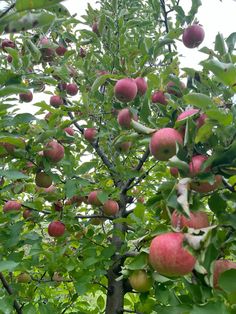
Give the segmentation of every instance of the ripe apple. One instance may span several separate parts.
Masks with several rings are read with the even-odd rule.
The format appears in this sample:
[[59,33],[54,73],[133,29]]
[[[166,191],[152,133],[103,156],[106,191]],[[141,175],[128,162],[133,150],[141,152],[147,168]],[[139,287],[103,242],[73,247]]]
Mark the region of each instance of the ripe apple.
[[102,191],[100,191],[96,190],[98,191],[93,191],[89,193],[88,198],[88,204],[89,204],[93,205],[98,206],[102,205],[101,201],[98,198],[98,193]]
[[6,202],[3,207],[3,210],[5,213],[11,211],[19,211],[21,208],[21,203],[18,201],[14,200],[10,200]]
[[174,167],[171,167],[170,169],[170,173],[173,177],[177,178],[179,174],[178,168]]
[[138,292],[145,292],[149,291],[152,285],[152,281],[150,277],[149,278],[145,270],[135,270],[129,277],[129,281],[132,288]]
[[182,38],[183,44],[188,48],[193,48],[197,47],[203,42],[205,35],[205,34],[204,30],[201,25],[197,24],[194,24],[189,26],[184,30]]
[[105,215],[110,216],[115,216],[119,211],[119,205],[116,201],[112,200],[107,200],[103,205],[103,211]]
[[84,138],[88,141],[92,143],[96,138],[97,132],[96,128],[88,128],[84,130]]
[[152,99],[151,97],[152,103],[159,103],[163,105],[167,105],[168,102],[166,97],[163,91],[155,91],[152,95]]
[[183,90],[186,88],[184,83],[182,82],[179,83],[179,84],[175,82],[171,81],[170,80],[167,84],[166,89],[167,87],[167,93],[174,95],[177,97],[181,97],[183,94]]
[[50,40],[46,37],[42,37],[39,42],[40,47],[42,55],[42,59],[47,62],[53,61],[55,53],[54,49],[50,48],[50,44],[51,44]]
[[46,145],[44,151],[43,150],[44,157],[45,157],[51,161],[56,163],[63,159],[64,155],[64,147],[55,140],[52,140]]
[[214,262],[213,275],[213,286],[215,289],[219,289],[219,278],[222,273],[228,270],[232,269],[236,269],[236,262],[231,261],[223,259],[219,260],[217,260]]
[[[183,112],[178,116],[176,121],[180,121],[186,119],[186,118],[196,114],[200,111],[197,109],[189,109]],[[196,121],[197,127],[198,128],[199,128],[204,124],[207,117],[205,114],[201,114],[197,119]]]
[[157,236],[152,240],[150,247],[149,256],[149,260],[152,266],[156,271],[162,275],[170,277],[180,276],[184,276],[192,271],[194,267],[196,262],[196,258],[192,255],[183,247],[184,235],[183,233],[168,232]]
[[61,91],[66,91],[67,83],[65,82],[60,82],[58,85],[58,89]]
[[65,204],[68,205],[77,204],[75,205],[80,206],[85,199],[84,197],[79,197],[81,196],[74,195],[73,197],[67,200]]
[[57,108],[64,104],[63,100],[60,96],[54,95],[55,96],[51,96],[50,99],[50,105],[56,108]]
[[67,52],[67,48],[63,46],[58,46],[55,51],[56,51],[57,55],[61,56],[65,56],[63,55]]
[[142,96],[146,93],[148,86],[146,80],[142,77],[136,77],[138,78],[134,79],[135,84],[136,82],[137,87],[137,91],[138,95]]
[[[197,192],[202,193],[207,193],[213,191],[218,188],[222,181],[222,177],[219,175],[215,175],[215,181],[212,185],[208,182],[200,181],[192,181],[190,185],[191,189]],[[202,167],[204,163],[208,158],[207,156],[201,155],[197,155],[193,156],[191,161],[189,165],[189,176],[192,177],[196,176],[204,171],[205,173],[210,172],[210,168],[209,167],[202,171]]]
[[133,100],[136,97],[138,90],[137,86],[134,79],[130,78],[125,78],[118,80],[114,88],[115,97],[120,101],[123,102],[129,102]]
[[59,211],[59,212],[63,210],[63,205],[61,201],[57,201],[53,203],[53,210],[58,211]]
[[4,52],[6,52],[5,48],[10,47],[8,48],[13,48],[14,50],[15,46],[15,43],[11,40],[7,39],[3,39],[1,43],[1,46]]
[[20,283],[29,283],[31,280],[31,276],[27,273],[26,272],[19,274],[17,277],[17,282]]
[[117,121],[119,125],[123,128],[128,129],[130,129],[131,120],[133,119],[133,120],[137,121],[138,119],[137,115],[133,115],[131,111],[127,108],[123,108],[125,109],[120,110],[118,114]]
[[162,128],[154,133],[151,138],[150,145],[150,150],[152,155],[158,160],[162,161],[166,161],[170,158],[176,154],[176,143],[183,144],[183,139],[180,133],[174,129],[172,128]]
[[32,101],[33,97],[33,95],[31,91],[30,91],[26,93],[21,93],[20,92],[19,97],[22,102],[27,102],[27,103]]
[[23,217],[24,219],[28,219],[32,217],[32,210],[28,209],[25,209],[23,212]]
[[74,83],[69,83],[68,85],[67,83],[66,90],[67,94],[69,94],[71,96],[75,96],[78,92],[78,86]]
[[177,210],[175,210],[172,214],[171,219],[171,223],[173,227],[181,229],[184,227],[187,227],[197,229],[205,228],[209,226],[209,224],[208,217],[206,213],[202,211],[192,212],[190,212],[190,218],[185,217],[184,215],[177,212]]
[[75,132],[73,128],[71,127],[66,127],[64,130],[68,135],[73,136],[74,136]]
[[44,172],[38,172],[35,177],[35,182],[38,187],[48,188],[49,187],[52,185],[52,179],[49,175]]
[[64,223],[63,223],[60,221],[54,221],[50,223],[48,227],[48,234],[52,237],[58,237],[62,236],[65,232],[65,227]]

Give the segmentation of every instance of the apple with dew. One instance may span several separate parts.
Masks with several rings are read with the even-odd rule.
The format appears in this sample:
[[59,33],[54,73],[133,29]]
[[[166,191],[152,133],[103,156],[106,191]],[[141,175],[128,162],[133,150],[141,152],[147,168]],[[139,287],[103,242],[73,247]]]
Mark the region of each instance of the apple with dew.
[[183,247],[184,237],[184,233],[179,233],[169,232],[157,236],[153,239],[150,246],[149,255],[149,259],[150,263],[155,270],[162,275],[169,277],[184,276],[192,271],[196,263],[196,259],[187,249]]
[[65,131],[67,135],[74,136],[75,132],[73,128],[71,127],[67,127],[63,130]]
[[65,56],[63,55],[67,52],[67,48],[63,46],[58,46],[55,51],[57,52],[55,53],[59,56]]
[[35,177],[35,182],[38,187],[49,188],[52,184],[52,179],[49,175],[44,172],[38,172]]
[[163,105],[167,105],[168,101],[163,91],[155,91],[152,95],[151,99],[152,103],[159,103]]
[[136,77],[138,78],[134,79],[135,84],[136,82],[137,87],[137,91],[138,95],[142,96],[146,93],[148,86],[146,80],[142,77]]
[[213,271],[213,287],[216,289],[220,289],[219,284],[219,278],[222,273],[228,270],[232,269],[236,269],[236,262],[231,261],[223,259],[219,259],[221,260],[217,260],[214,262]]
[[194,24],[189,26],[184,30],[182,38],[183,44],[188,48],[193,48],[197,47],[203,42],[205,35],[205,34],[204,30],[202,26],[198,24]]
[[66,90],[67,94],[71,96],[75,96],[78,92],[78,86],[74,83],[69,83],[68,85],[67,83]]
[[144,270],[135,270],[129,277],[129,282],[131,286],[135,291],[140,292],[145,292],[149,291],[152,285],[152,279],[148,276],[146,271]]
[[138,116],[133,114],[128,108],[123,108],[125,109],[120,110],[117,117],[117,121],[120,126],[125,129],[130,129],[131,125],[131,123],[132,119],[136,121],[138,120]]
[[31,280],[31,276],[27,273],[26,272],[19,274],[17,277],[17,282],[20,283],[29,283]]
[[176,143],[183,145],[183,140],[182,136],[179,132],[172,128],[162,128],[154,133],[151,138],[150,145],[150,150],[152,155],[158,160],[162,161],[166,161],[170,158],[176,154]]
[[26,220],[31,218],[32,216],[32,210],[28,209],[25,209],[23,212],[23,218],[26,219]]
[[62,236],[65,232],[65,228],[66,230],[64,223],[63,223],[60,221],[54,221],[50,223],[48,227],[48,234],[52,237],[58,237]]
[[[190,185],[191,189],[197,192],[202,193],[207,193],[213,191],[219,187],[222,181],[222,177],[219,175],[215,175],[215,180],[213,184],[211,184],[208,182],[197,180],[199,181],[192,181]],[[201,173],[209,173],[210,171],[210,167],[206,168],[203,172],[202,168],[204,163],[208,158],[207,156],[201,155],[196,155],[194,156],[193,156],[191,161],[189,165],[189,175],[190,177],[194,177]]]
[[15,46],[15,43],[11,40],[7,39],[3,39],[1,43],[1,46],[4,52],[6,52],[5,48],[13,48],[14,50]]
[[64,104],[63,100],[60,96],[54,95],[50,97],[50,105],[56,108],[57,108],[63,105]]
[[64,157],[64,147],[55,140],[52,140],[46,145],[44,151],[43,150],[44,157],[45,157],[51,161],[56,163],[63,159]]
[[53,210],[58,211],[59,212],[63,210],[63,205],[61,201],[56,201],[58,202],[54,202],[53,205]]
[[19,211],[21,208],[21,203],[18,201],[14,200],[10,200],[6,202],[3,207],[3,212],[4,212],[7,213],[5,212],[15,211]]
[[91,143],[95,141],[97,133],[97,132],[96,128],[88,128],[86,129],[85,129],[83,134],[85,139]]
[[20,92],[19,97],[22,102],[26,102],[27,103],[32,101],[33,97],[33,95],[31,91],[30,91],[26,93],[21,93]]
[[182,82],[176,83],[178,82],[169,81],[167,84],[166,88],[167,92],[168,93],[173,95],[177,97],[182,97],[183,93],[183,90],[186,88],[184,83]]
[[115,216],[119,211],[119,205],[116,201],[112,200],[107,200],[103,205],[103,211],[105,215],[110,216]]
[[202,211],[190,212],[190,216],[189,218],[177,212],[179,211],[175,210],[172,214],[171,219],[171,223],[173,227],[181,229],[184,227],[187,227],[197,229],[205,228],[209,226],[209,224],[208,215],[204,212]]
[[98,193],[102,192],[100,191],[96,190],[98,191],[91,191],[88,196],[88,204],[96,206],[98,206],[102,205],[101,201],[98,198]]
[[136,96],[138,91],[137,84],[136,84],[134,79],[130,78],[124,78],[119,80],[118,80],[115,85],[114,90],[115,97],[120,101],[123,102],[129,102],[133,100]]

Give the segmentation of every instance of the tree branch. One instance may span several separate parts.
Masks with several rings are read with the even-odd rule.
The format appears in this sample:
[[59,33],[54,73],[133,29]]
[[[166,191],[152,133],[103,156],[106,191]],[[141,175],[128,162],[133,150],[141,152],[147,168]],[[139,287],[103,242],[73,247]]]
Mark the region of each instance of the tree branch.
[[0,13],[0,19],[4,16],[12,9],[15,7],[15,3],[14,3],[8,7],[1,15]]
[[116,218],[113,217],[99,214],[93,214],[91,215],[76,215],[75,218],[85,219],[96,218],[100,218],[112,220]]
[[[0,273],[0,279],[2,283],[3,286],[8,293],[9,295],[13,295],[13,291],[11,287],[10,286],[2,273],[1,271]],[[20,304],[15,300],[14,299],[13,305],[15,309],[18,314],[23,314]]]
[[236,184],[235,184],[231,186],[223,177],[222,181],[225,187],[232,192],[236,193],[234,192],[236,192],[235,188]]

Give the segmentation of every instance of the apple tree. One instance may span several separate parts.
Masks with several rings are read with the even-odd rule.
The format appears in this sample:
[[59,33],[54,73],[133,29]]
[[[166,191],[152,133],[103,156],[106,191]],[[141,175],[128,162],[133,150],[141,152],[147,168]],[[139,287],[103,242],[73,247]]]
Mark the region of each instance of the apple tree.
[[[0,225],[0,313],[103,313],[107,314],[138,313],[155,313],[210,314],[235,313],[236,293],[235,231],[236,227],[235,203],[236,199],[236,113],[234,97],[236,86],[235,31],[226,38],[219,34],[214,39],[214,50],[204,46],[205,29],[196,18],[201,1],[189,0],[189,10],[184,10],[180,0],[100,0],[100,9],[95,9],[88,5],[85,16],[71,15],[61,0],[1,1],[0,24]],[[178,49],[182,45],[187,46],[190,57],[194,48],[202,52],[201,69],[182,68]]]

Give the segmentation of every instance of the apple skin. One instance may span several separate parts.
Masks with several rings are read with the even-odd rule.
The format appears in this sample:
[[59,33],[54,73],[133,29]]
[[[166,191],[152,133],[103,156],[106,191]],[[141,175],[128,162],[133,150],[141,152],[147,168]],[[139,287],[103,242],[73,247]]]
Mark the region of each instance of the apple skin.
[[130,78],[125,78],[117,81],[116,85],[115,83],[114,92],[115,96],[119,101],[124,102],[129,102],[131,101],[136,97],[138,90],[137,86],[134,79]]
[[73,136],[74,136],[75,132],[73,128],[71,127],[66,127],[64,130],[68,135]]
[[132,288],[138,292],[148,292],[150,289],[152,285],[152,281],[150,277],[149,278],[145,270],[135,270],[129,277],[129,281]]
[[3,39],[1,43],[1,46],[4,52],[6,52],[5,48],[10,47],[8,48],[13,48],[14,50],[15,46],[15,43],[11,40],[7,39]]
[[21,203],[18,201],[12,200],[10,200],[6,202],[3,207],[3,212],[4,212],[7,213],[5,212],[15,211],[19,211],[21,208]]
[[[189,109],[183,112],[178,116],[176,121],[180,121],[186,118],[198,113],[200,111],[197,109]],[[205,114],[201,114],[197,119],[196,121],[197,127],[198,128],[200,128],[203,124],[204,126],[205,121],[207,117]]]
[[223,259],[219,260],[217,260],[214,262],[213,271],[213,287],[216,289],[220,289],[219,285],[218,284],[220,275],[224,272],[231,269],[236,269],[236,262],[231,261]]
[[103,211],[105,215],[110,216],[115,216],[119,211],[119,205],[116,201],[112,200],[107,200],[103,205]]
[[67,52],[67,48],[63,46],[58,46],[55,51],[57,52],[55,53],[59,56],[65,56],[63,55]]
[[152,99],[152,103],[159,103],[163,105],[167,105],[168,102],[166,97],[165,96],[164,92],[160,91],[156,91],[152,94],[151,101]]
[[174,129],[172,128],[162,128],[154,133],[151,138],[150,145],[150,150],[152,155],[158,160],[162,161],[166,161],[170,158],[176,154],[176,145],[177,141],[180,145],[183,145],[183,139],[180,133]]
[[131,127],[131,121],[132,119],[136,121],[138,120],[138,119],[137,115],[133,115],[131,111],[127,108],[123,108],[125,109],[120,110],[117,117],[117,121],[120,126],[125,129],[130,129]]
[[155,270],[162,275],[169,277],[183,276],[191,272],[194,267],[196,262],[196,258],[192,255],[183,247],[184,235],[183,233],[168,232],[157,236],[153,239],[150,246],[149,255],[149,259],[150,263]]
[[[193,190],[200,193],[207,193],[213,191],[218,188],[222,181],[222,177],[219,175],[215,175],[215,181],[212,185],[208,182],[201,181],[195,182],[191,182],[190,187]],[[193,177],[199,174],[203,171],[201,170],[204,163],[208,158],[207,156],[201,155],[196,155],[194,156],[193,156],[191,161],[189,165],[189,177]],[[204,170],[204,172],[209,172],[210,168],[209,167]]]
[[75,96],[78,92],[78,86],[74,83],[69,83],[68,85],[67,83],[66,90],[67,94],[71,96]]
[[62,236],[65,232],[65,225],[60,221],[54,221],[50,223],[48,227],[48,234],[52,237],[58,237]]
[[88,128],[84,130],[84,134],[83,134],[85,139],[91,143],[95,141],[97,133],[97,132],[96,128]]
[[138,95],[142,96],[146,93],[148,86],[146,80],[142,77],[136,77],[138,78],[134,79],[135,84],[136,82],[137,87],[137,91]]
[[98,193],[101,191],[93,191],[89,193],[88,198],[88,204],[96,206],[98,206],[102,205],[101,201],[98,198]]
[[167,93],[168,93],[175,96],[179,98],[180,97],[182,97],[183,93],[182,93],[185,88],[186,88],[184,83],[182,82],[179,83],[179,84],[172,81],[169,81],[166,86]]
[[201,25],[197,24],[192,24],[194,25],[189,26],[184,30],[182,38],[183,44],[188,48],[195,48],[199,46],[203,41],[205,36],[205,34],[204,30]]
[[33,97],[33,95],[31,91],[27,92],[29,93],[21,93],[20,92],[19,97],[22,102],[26,102],[27,103],[32,101]]
[[56,108],[57,108],[64,104],[63,101],[63,100],[60,96],[54,95],[55,96],[51,96],[50,99],[50,105]]
[[56,163],[63,159],[64,157],[64,147],[55,140],[51,140],[46,146],[44,152],[43,150],[44,157],[45,157],[51,161]]
[[52,179],[49,175],[44,172],[38,172],[35,177],[35,182],[38,187],[49,188],[52,184]]
[[20,283],[29,283],[31,280],[31,276],[27,273],[24,272],[24,273],[19,274],[17,277],[17,282]]
[[177,210],[175,210],[172,214],[171,219],[171,223],[173,227],[181,229],[184,227],[187,227],[197,229],[205,228],[209,226],[209,224],[208,217],[206,213],[202,211],[192,212],[190,212],[190,218],[185,217],[184,215],[177,212]]

